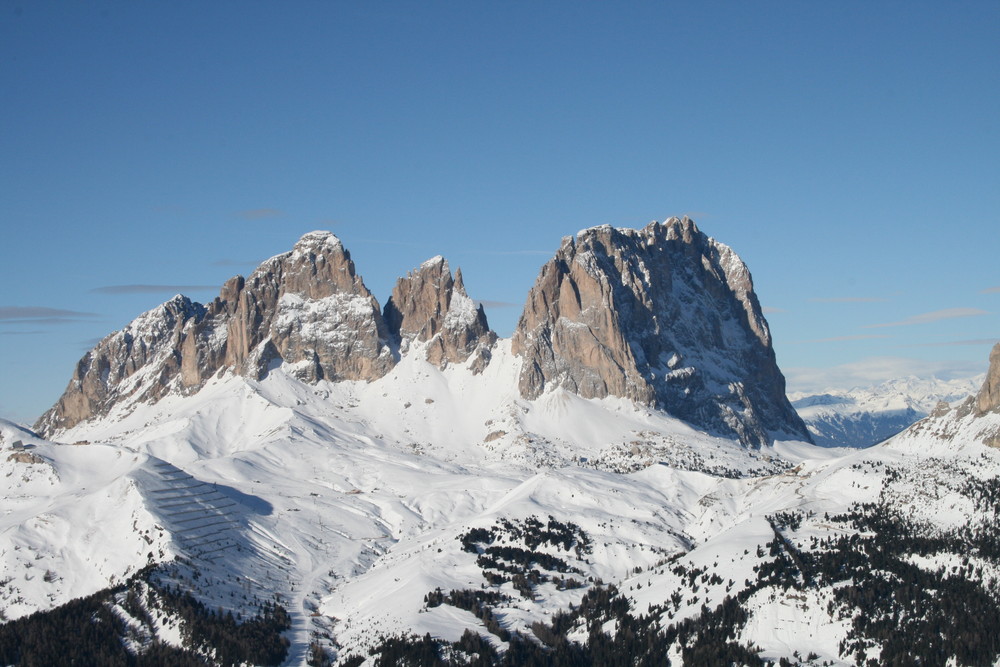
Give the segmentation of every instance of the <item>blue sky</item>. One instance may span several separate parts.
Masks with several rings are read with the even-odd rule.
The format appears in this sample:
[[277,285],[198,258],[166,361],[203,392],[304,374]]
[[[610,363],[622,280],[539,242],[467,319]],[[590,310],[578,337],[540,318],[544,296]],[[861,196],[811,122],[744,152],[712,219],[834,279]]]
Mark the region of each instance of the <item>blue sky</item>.
[[471,296],[484,301],[494,329],[509,336],[537,271],[565,236],[592,225],[641,226],[652,220],[689,213],[706,233],[732,246],[749,265],[772,328],[778,359],[793,389],[873,381],[907,373],[966,375],[985,370],[990,346],[1000,335],[1000,271],[997,267],[1000,196],[1000,2],[689,2],[370,2],[52,3],[0,2],[0,218],[5,279],[0,284],[0,416],[30,422],[59,397],[77,360],[93,342],[179,291],[209,301],[226,278],[288,248],[307,230],[330,229],[344,240],[368,286],[383,303],[396,278],[436,253],[462,268]]

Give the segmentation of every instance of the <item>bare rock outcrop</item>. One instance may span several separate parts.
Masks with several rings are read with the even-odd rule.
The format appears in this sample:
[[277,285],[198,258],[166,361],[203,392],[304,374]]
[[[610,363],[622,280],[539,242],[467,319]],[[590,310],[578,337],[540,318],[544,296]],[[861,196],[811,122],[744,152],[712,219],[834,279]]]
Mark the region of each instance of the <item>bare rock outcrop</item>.
[[191,393],[201,388],[208,379],[223,370],[260,379],[272,363],[285,362],[302,380],[373,380],[384,376],[396,362],[379,305],[356,272],[349,254],[336,237],[328,232],[313,232],[302,237],[291,251],[265,261],[246,279],[238,275],[224,284],[218,297],[205,307],[180,295],[142,315],[120,331],[109,335],[79,361],[63,397],[35,424],[38,432],[48,435],[90,418],[107,414],[115,405],[156,401],[171,392]]
[[163,304],[141,315],[123,329],[106,337],[77,363],[68,387],[55,405],[40,418],[34,429],[44,435],[69,427],[92,416],[105,414],[114,405],[126,399],[156,401],[181,382],[183,364],[181,351],[192,344],[188,342],[197,327],[206,332],[214,328],[205,307],[179,294]]
[[452,363],[466,363],[472,358],[471,366],[474,372],[481,372],[490,361],[490,350],[497,336],[489,327],[484,310],[471,299],[466,292],[460,269],[452,276],[448,263],[443,257],[438,256],[429,260],[397,282],[383,312],[384,319],[391,333],[399,343],[401,351],[406,351],[414,341],[426,344],[426,359],[441,369]]
[[976,398],[976,407],[979,414],[996,411],[1000,411],[1000,342],[992,348],[989,359],[990,363],[984,383]]
[[575,240],[567,237],[553,259],[543,266],[513,336],[512,350],[524,360],[518,387],[525,398],[533,398],[557,386],[586,398],[618,396],[660,409],[709,431],[738,437],[747,446],[759,447],[780,436],[809,440],[808,431],[785,397],[785,381],[775,362],[769,330],[753,290],[750,273],[734,251],[701,233],[691,220],[674,218],[639,230],[598,227],[581,231]]
[[[314,232],[303,237],[289,253],[270,261],[276,266],[268,271],[277,277],[278,289],[276,305],[262,312],[272,314],[268,335],[276,353],[285,362],[297,366],[296,371],[305,380],[375,380],[385,375],[397,362],[389,344],[390,340],[377,301],[357,274],[349,254],[335,236],[327,232]],[[252,319],[240,325],[249,325],[256,320],[257,307],[247,309]],[[254,357],[253,347],[242,351],[248,360]]]

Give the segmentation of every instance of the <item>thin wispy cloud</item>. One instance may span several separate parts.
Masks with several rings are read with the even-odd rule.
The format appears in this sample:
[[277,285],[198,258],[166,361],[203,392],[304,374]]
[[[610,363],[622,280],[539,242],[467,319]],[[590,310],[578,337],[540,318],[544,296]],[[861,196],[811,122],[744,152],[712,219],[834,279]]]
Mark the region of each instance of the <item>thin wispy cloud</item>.
[[900,357],[870,357],[858,361],[826,368],[812,367],[790,367],[782,369],[790,393],[820,393],[824,391],[870,386],[894,379],[912,376],[923,378],[935,377],[942,380],[948,380],[972,377],[986,370],[985,360],[981,362],[938,360],[925,360]]
[[471,254],[481,254],[503,256],[528,255],[543,255],[547,256],[555,254],[553,250],[529,250],[496,251],[476,250],[465,251]]
[[773,307],[763,306],[761,311],[765,314],[769,314],[784,313],[788,311],[785,309]]
[[88,321],[88,318],[66,317],[50,317],[48,318],[28,318],[24,319],[0,320],[0,325],[9,325],[26,324],[42,326],[55,325],[62,325]]
[[212,266],[227,267],[237,267],[258,266],[261,262],[261,260],[239,260],[228,258],[224,258],[212,262]]
[[178,215],[186,215],[192,212],[183,206],[167,204],[165,205],[154,206],[152,210],[157,213],[164,213]]
[[426,243],[419,243],[404,241],[399,241],[384,239],[360,239],[352,242],[352,244],[356,243],[361,244],[389,245],[406,247],[421,248],[426,248],[430,245]]
[[990,338],[986,339],[972,339],[952,341],[930,343],[914,344],[908,345],[905,347],[937,347],[960,346],[992,346],[998,342],[998,338]]
[[861,303],[884,302],[888,301],[888,299],[877,297],[834,297],[822,298],[816,297],[814,298],[809,298],[807,301],[817,303]]
[[864,328],[879,328],[925,324],[944,320],[985,315],[989,314],[988,312],[980,309],[970,308],[950,308],[916,315],[897,322],[893,322],[868,325]]
[[93,293],[118,295],[119,294],[145,294],[168,293],[174,294],[178,293],[204,291],[219,289],[217,285],[184,285],[140,284],[124,284],[122,285],[111,285],[94,288],[89,291]]
[[1000,286],[994,286],[996,287],[992,287],[986,288],[980,291],[981,294],[985,294],[1000,293]]
[[891,335],[875,334],[862,334],[858,335],[851,335],[839,336],[808,340],[800,342],[807,343],[819,343],[838,342],[877,339],[891,338]]
[[286,213],[282,210],[271,208],[259,208],[240,211],[235,215],[246,220],[258,220],[285,217]]
[[0,336],[21,335],[38,335],[43,334],[48,332],[40,330],[33,330],[29,331],[0,331]]
[[0,306],[0,324],[31,324],[38,325],[61,324],[79,321],[99,316],[95,313],[36,306]]

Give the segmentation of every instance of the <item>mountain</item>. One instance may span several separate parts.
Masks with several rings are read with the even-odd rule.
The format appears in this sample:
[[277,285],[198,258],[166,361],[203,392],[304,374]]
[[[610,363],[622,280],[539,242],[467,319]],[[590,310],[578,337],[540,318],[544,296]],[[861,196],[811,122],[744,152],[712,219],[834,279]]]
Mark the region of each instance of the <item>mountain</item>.
[[704,235],[687,217],[651,224],[641,230],[599,227],[581,231],[575,240],[567,236],[553,259],[543,266],[512,339],[513,351],[524,359],[518,387],[525,398],[536,398],[549,388],[560,387],[586,398],[617,396],[660,409],[709,431],[738,437],[745,445],[759,447],[777,438],[809,440],[808,432],[784,396],[784,379],[776,365],[770,334],[745,265],[730,248]]
[[[784,379],[776,365],[769,334],[746,267],[732,250],[701,233],[690,219],[673,219],[635,230],[600,227],[582,231],[576,240],[568,239],[541,271],[512,338],[512,352],[520,361],[519,393],[529,401],[559,388],[584,398],[618,397],[666,412],[710,433],[737,437],[746,446],[760,448],[777,438],[809,440],[808,432],[784,396]],[[397,282],[383,311],[363,282],[342,242],[329,232],[308,233],[288,252],[266,261],[247,278],[233,277],[207,307],[179,295],[103,340],[81,359],[63,396],[34,426],[43,435],[52,435],[87,420],[132,410],[140,403],[158,401],[170,393],[192,394],[219,372],[259,379],[279,364],[304,381],[375,381],[385,376],[404,354],[416,349],[435,366],[469,363],[480,374],[489,363],[496,340],[483,311],[466,293],[460,270],[454,277],[445,258],[435,257]]]
[[976,400],[976,406],[979,413],[983,414],[991,412],[996,412],[1000,407],[1000,342],[992,350],[990,356],[990,366]]
[[116,406],[126,409],[140,402],[156,401],[171,393],[195,393],[214,375],[223,369],[249,377],[261,377],[275,361],[292,365],[295,374],[307,380],[371,380],[384,376],[395,362],[388,332],[377,302],[356,273],[350,255],[335,236],[324,231],[304,235],[291,251],[265,261],[245,280],[239,275],[228,281],[212,304],[204,306],[179,295],[136,319],[122,330],[107,337],[81,359],[66,390],[55,406],[41,417],[35,427],[40,433],[51,433],[109,413]]
[[[1000,528],[996,488],[1000,469],[1000,408],[989,388],[955,407],[943,408],[881,445],[845,454],[791,441],[757,451],[695,431],[663,414],[613,399],[584,399],[560,390],[526,403],[516,395],[517,369],[507,343],[501,340],[484,372],[451,364],[443,370],[418,355],[404,356],[382,381],[309,384],[280,366],[259,380],[231,374],[210,379],[196,395],[173,394],[118,419],[90,420],[64,432],[66,440],[90,444],[57,444],[0,421],[0,472],[7,481],[1,518],[0,659],[13,664],[26,636],[45,636],[33,611],[50,609],[63,655],[79,646],[73,618],[101,619],[117,645],[142,656],[184,651],[218,665],[241,641],[223,639],[227,613],[253,623],[265,646],[246,654],[250,664],[302,664],[336,658],[338,664],[400,665],[405,656],[436,655],[447,664],[520,664],[608,664],[625,656],[681,664],[761,664],[783,658],[793,664],[910,664],[930,661],[993,665],[1000,657],[994,629],[1000,620]],[[473,441],[472,434],[497,426],[485,418],[489,403],[475,389],[485,382],[512,392],[506,429],[520,423],[525,440]],[[665,445],[627,473],[610,464],[629,454],[629,440],[655,436]],[[690,465],[727,459],[729,475]],[[656,456],[684,448],[688,466]],[[556,432],[573,438],[565,444],[550,438]],[[596,465],[572,457],[582,449]]]
[[866,447],[883,441],[931,413],[941,402],[953,403],[977,392],[984,382],[985,375],[971,378],[948,380],[911,377],[892,380],[869,387],[857,387],[850,390],[831,390],[818,394],[794,393],[789,395],[792,405],[806,424],[815,443],[827,447]]
[[473,368],[480,373],[490,361],[490,351],[498,336],[490,329],[482,305],[477,306],[467,294],[460,268],[454,277],[447,262],[442,256],[436,256],[398,280],[384,309],[384,319],[404,352],[411,343],[425,343],[427,360],[442,369],[450,363],[465,363],[474,356]]
[[[546,385],[533,397],[524,395],[524,368],[534,353],[492,336],[456,274],[438,257],[409,273],[381,312],[369,299],[338,240],[309,234],[290,252],[267,261],[249,278],[230,281],[218,300],[204,307],[176,298],[101,342],[77,376],[90,393],[72,383],[66,395],[94,401],[97,410],[76,422],[45,420],[46,438],[0,419],[0,664],[311,664],[364,665],[675,664],[995,664],[1000,658],[1000,487],[1000,345],[979,393],[954,406],[944,406],[884,443],[861,450],[827,449],[787,438],[748,448],[737,430],[699,426],[659,407],[656,379],[637,361],[626,377],[652,388],[652,402],[614,394],[585,397],[570,358],[540,371]],[[311,275],[328,275],[336,261],[339,287],[310,288]],[[684,319],[705,313],[709,305],[691,300]],[[693,257],[711,248],[691,230]],[[735,326],[727,305],[710,320]],[[541,337],[564,326],[539,319]],[[604,320],[627,334],[619,316],[608,311]],[[722,370],[749,367],[741,358]],[[568,352],[552,344],[552,360]],[[597,334],[596,320],[579,319]]]

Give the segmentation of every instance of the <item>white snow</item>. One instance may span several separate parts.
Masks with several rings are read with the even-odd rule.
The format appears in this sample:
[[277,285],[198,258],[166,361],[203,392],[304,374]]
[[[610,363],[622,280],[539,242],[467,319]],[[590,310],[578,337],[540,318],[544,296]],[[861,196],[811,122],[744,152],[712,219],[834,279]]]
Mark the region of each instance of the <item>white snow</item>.
[[[817,512],[800,535],[821,537],[836,529],[819,518],[890,493],[909,508],[911,518],[928,525],[957,526],[973,520],[967,498],[951,490],[971,470],[983,478],[1000,472],[1000,454],[981,443],[1000,430],[1000,416],[949,415],[868,450],[836,450],[785,440],[757,453],[621,399],[587,400],[559,389],[527,402],[517,392],[520,362],[502,339],[481,376],[457,365],[441,370],[410,353],[381,381],[305,384],[281,366],[260,382],[230,375],[214,378],[194,396],[174,396],[59,433],[60,443],[41,441],[8,422],[0,422],[0,474],[7,482],[0,509],[0,608],[9,620],[119,582],[148,562],[184,558],[170,576],[191,586],[212,608],[239,609],[241,595],[277,596],[293,617],[291,664],[303,664],[315,631],[360,654],[383,633],[414,632],[456,641],[467,627],[488,634],[473,614],[445,605],[425,610],[423,599],[428,592],[480,587],[484,582],[474,555],[463,551],[457,537],[472,527],[489,527],[499,520],[555,517],[577,523],[591,539],[592,552],[572,562],[582,573],[575,578],[615,583],[640,613],[684,589],[684,599],[664,623],[698,614],[753,578],[759,548],[774,537],[766,516],[792,509]],[[827,615],[825,593],[765,590],[749,600],[750,620],[740,636],[772,658],[811,651],[842,665],[836,649],[850,621]],[[506,628],[529,632],[531,623],[579,601],[587,588],[562,590],[547,582],[528,601],[506,584],[500,589],[512,599],[497,615]],[[680,565],[721,574],[691,594],[673,568]],[[760,476],[729,479],[698,470],[759,471]],[[905,472],[885,489],[879,471],[888,464]],[[16,460],[10,446],[20,439],[34,459]],[[160,637],[179,642],[178,628],[164,624]],[[299,303],[289,297],[282,307],[296,309]]]

